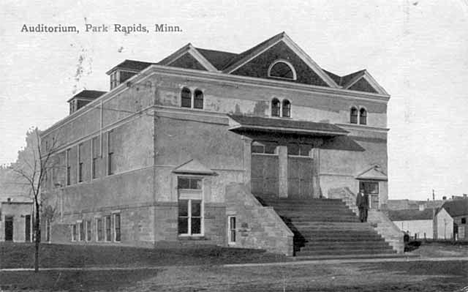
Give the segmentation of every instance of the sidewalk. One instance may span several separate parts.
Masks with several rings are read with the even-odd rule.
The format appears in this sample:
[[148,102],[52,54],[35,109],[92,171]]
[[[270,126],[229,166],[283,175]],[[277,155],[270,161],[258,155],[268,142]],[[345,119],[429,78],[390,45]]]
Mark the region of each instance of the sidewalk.
[[[335,264],[350,263],[368,263],[391,262],[432,262],[455,261],[468,261],[468,257],[438,257],[434,258],[416,257],[402,257],[404,256],[396,258],[385,258],[345,259],[306,260],[300,260],[288,262],[253,263],[239,264],[231,264],[219,265],[219,267],[232,268],[240,267],[285,266],[310,265]],[[40,268],[40,271],[115,271],[122,270],[120,271],[137,270],[162,270],[173,267],[195,268],[202,267],[198,265],[178,266],[173,265],[171,266],[155,266],[133,267],[93,267],[71,268],[62,268],[58,267],[54,268]],[[32,268],[13,268],[0,269],[0,272],[31,272],[35,270]]]

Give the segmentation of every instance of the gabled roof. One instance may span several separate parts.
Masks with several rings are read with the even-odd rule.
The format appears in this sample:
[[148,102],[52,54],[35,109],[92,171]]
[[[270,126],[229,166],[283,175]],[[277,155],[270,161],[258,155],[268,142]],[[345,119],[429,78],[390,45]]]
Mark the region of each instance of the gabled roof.
[[264,47],[268,47],[277,42],[285,35],[285,31],[270,38],[251,48],[239,54],[234,58],[225,66],[224,71],[224,72],[228,72],[240,62],[242,62],[247,56],[258,54]]
[[388,210],[389,218],[392,221],[399,221],[420,220],[432,220],[433,218],[433,210],[431,209],[426,209],[422,211],[417,210],[413,209],[408,209],[410,210]]
[[156,63],[138,61],[134,60],[124,60],[124,61],[111,69],[107,72],[106,73],[106,74],[110,74],[112,72],[117,69],[126,69],[132,71],[141,71],[145,69],[151,65]]
[[202,163],[195,159],[192,159],[188,161],[177,167],[173,170],[173,173],[184,174],[207,175],[213,175],[216,173],[215,172],[202,164]]
[[441,209],[445,209],[449,214],[452,217],[454,217],[466,215],[468,216],[468,199],[456,199],[458,200],[453,200],[445,202],[442,206]]
[[234,131],[246,131],[269,132],[296,134],[306,134],[316,136],[340,136],[349,134],[346,130],[332,124],[326,123],[318,123],[306,121],[301,121],[286,119],[267,118],[241,115],[228,115],[230,118],[230,126],[229,130]]
[[222,72],[230,74],[267,50],[277,43],[282,42],[285,44],[301,59],[329,86],[333,88],[337,88],[339,87],[332,78],[323,71],[310,57],[293,41],[289,37],[285,32],[283,32],[272,37],[235,57],[225,68]]
[[68,102],[76,98],[80,98],[92,100],[97,98],[108,92],[103,91],[91,90],[82,90],[82,91],[75,95],[66,102]]
[[375,165],[369,169],[359,174],[356,178],[356,179],[361,180],[372,180],[387,181],[388,179],[387,175],[382,171],[378,165]]
[[200,48],[196,48],[197,51],[201,54],[215,67],[219,70],[221,70],[232,60],[238,56],[238,54],[228,52],[213,50],[204,49]]
[[[176,61],[180,58],[188,54],[192,57],[201,65],[208,71],[215,72],[219,71],[218,70],[211,62],[190,43],[189,43],[178,50],[174,53],[165,58],[158,63],[160,65],[164,65],[168,66],[172,63]],[[206,54],[212,57],[213,53]]]

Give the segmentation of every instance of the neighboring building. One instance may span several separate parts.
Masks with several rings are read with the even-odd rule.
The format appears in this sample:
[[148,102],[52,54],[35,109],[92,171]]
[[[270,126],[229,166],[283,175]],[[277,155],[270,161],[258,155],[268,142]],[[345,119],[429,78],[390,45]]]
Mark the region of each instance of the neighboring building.
[[406,232],[414,238],[419,239],[433,239],[433,221],[435,213],[435,210],[429,209],[422,210],[408,209],[406,210],[389,210],[389,217],[401,231]]
[[[292,233],[273,211],[259,206],[252,194],[266,198],[327,198],[331,190],[346,189],[355,193],[361,188],[370,193],[372,207],[376,210],[386,205],[388,197],[387,174],[387,104],[390,97],[365,69],[342,77],[323,70],[285,34],[281,33],[240,54],[197,48],[189,44],[157,63],[126,60],[109,71],[111,90],[106,93],[86,90],[70,99],[70,115],[43,132],[42,145],[47,149],[56,144],[54,160],[56,166],[48,173],[45,192],[57,214],[50,223],[50,238],[52,242],[64,242],[152,246],[160,241],[206,243],[230,246],[265,248],[272,251],[290,254]],[[244,185],[242,191],[232,184]]]
[[[389,217],[401,231],[408,232],[411,236],[419,238],[450,240],[468,240],[466,219],[468,218],[468,198],[459,196],[452,196],[451,200],[442,200],[443,204],[435,203],[436,201],[432,201],[433,206],[440,205],[439,207],[425,209],[423,204],[417,204],[419,201],[399,200],[397,201],[415,202],[409,205],[414,207],[411,209],[401,210],[388,210]],[[395,208],[396,204],[393,202],[388,205]],[[399,202],[397,206],[401,207],[403,205]],[[419,205],[419,209],[413,208]]]
[[16,201],[8,198],[6,201],[0,201],[0,241],[29,242],[32,240],[32,226],[33,202],[21,200]]
[[468,240],[468,230],[467,226],[468,210],[468,199],[461,197],[455,198],[454,196],[453,200],[445,202],[441,208],[438,212],[436,217],[437,223],[437,239],[447,239]]
[[388,203],[388,209],[391,210],[418,210],[422,211],[426,209],[437,209],[441,207],[446,201],[445,199],[443,200],[430,200],[424,201],[404,199],[389,199],[387,205]]

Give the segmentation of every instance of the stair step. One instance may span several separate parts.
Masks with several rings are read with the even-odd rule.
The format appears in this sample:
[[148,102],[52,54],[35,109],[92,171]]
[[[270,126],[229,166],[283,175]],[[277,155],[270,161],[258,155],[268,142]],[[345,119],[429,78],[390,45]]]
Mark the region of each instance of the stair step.
[[374,254],[392,254],[397,252],[392,249],[393,250],[386,250],[388,249],[383,250],[379,249],[380,250],[374,250],[360,249],[358,250],[331,250],[309,251],[302,251],[296,252],[297,257],[298,256],[311,256],[315,255],[319,256],[328,255],[355,255]]
[[273,207],[274,211],[281,217],[286,224],[294,232],[294,246],[297,256],[326,256],[347,255],[356,256],[374,254],[391,254],[395,253],[391,246],[377,233],[369,223],[362,223],[358,220],[358,216],[340,199],[283,198],[270,198],[264,199],[260,198],[260,202],[266,206]]

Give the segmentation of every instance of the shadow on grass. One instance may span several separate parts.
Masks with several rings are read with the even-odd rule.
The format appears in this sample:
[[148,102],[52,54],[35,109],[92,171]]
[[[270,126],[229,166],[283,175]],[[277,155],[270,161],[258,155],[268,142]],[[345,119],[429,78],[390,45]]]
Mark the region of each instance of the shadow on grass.
[[117,271],[40,271],[39,273],[29,272],[0,272],[0,291],[34,290],[53,291],[114,291],[118,288],[126,287],[128,285],[133,285],[138,281],[156,276],[159,271],[154,269],[149,270]]

